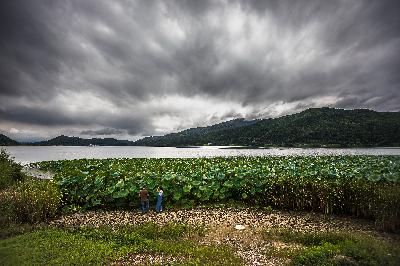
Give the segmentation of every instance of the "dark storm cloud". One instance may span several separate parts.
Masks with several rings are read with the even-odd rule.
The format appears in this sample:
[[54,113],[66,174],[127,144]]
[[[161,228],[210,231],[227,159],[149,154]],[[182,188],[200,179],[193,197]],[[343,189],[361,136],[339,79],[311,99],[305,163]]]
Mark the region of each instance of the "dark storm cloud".
[[1,66],[0,77],[0,95],[14,95],[19,96],[24,94],[28,94],[34,98],[37,94],[45,94],[52,91],[46,89],[42,91],[43,87],[54,86],[53,82],[56,78],[58,67],[59,48],[56,35],[48,23],[53,23],[57,20],[45,20],[51,17],[50,10],[52,9],[50,1],[48,1],[49,7],[44,9],[45,2],[33,1],[2,1],[0,11],[0,31],[1,35],[0,44],[0,62]]
[[41,106],[19,106],[6,105],[0,107],[0,122],[7,123],[14,122],[41,126],[48,127],[74,127],[78,128],[92,126],[104,126],[102,127],[110,126],[110,128],[106,128],[99,130],[85,130],[80,133],[89,136],[89,132],[95,135],[101,135],[120,134],[126,132],[130,135],[141,135],[146,130],[153,130],[153,127],[146,117],[138,112],[133,114],[127,114],[115,112],[112,114],[108,113],[108,109],[91,111],[92,110],[86,110],[83,112],[71,110],[61,107],[58,110],[57,105]]
[[[325,105],[347,108],[370,108],[382,111],[400,111],[400,28],[400,1],[368,1],[364,0],[344,1],[297,0],[289,1],[270,0],[228,1],[124,1],[86,0],[38,1],[6,0],[0,2],[0,126],[5,128],[9,124],[79,127],[82,134],[151,134],[165,130],[167,121],[175,123],[175,128],[222,120],[228,117],[266,117],[300,110],[308,107]],[[194,118],[188,116],[196,103],[210,106],[197,111],[202,113]],[[172,101],[182,99],[197,99],[191,104],[178,106]],[[244,109],[233,110],[233,105]],[[209,108],[217,103],[219,108]]]
[[80,118],[81,119],[77,120],[78,117],[70,117],[62,112],[61,110],[50,110],[47,108],[38,107],[34,108],[29,108],[21,106],[16,107],[18,108],[7,108],[7,110],[2,110],[0,107],[0,121],[12,121],[24,123],[29,123],[37,125],[50,126],[73,125],[80,124],[80,122],[89,122],[89,120]]

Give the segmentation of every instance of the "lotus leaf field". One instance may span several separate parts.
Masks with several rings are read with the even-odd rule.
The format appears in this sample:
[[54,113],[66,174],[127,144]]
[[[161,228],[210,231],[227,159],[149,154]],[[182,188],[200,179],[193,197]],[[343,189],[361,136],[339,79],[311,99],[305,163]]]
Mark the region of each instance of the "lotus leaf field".
[[55,172],[54,180],[61,188],[66,206],[79,206],[85,208],[122,207],[137,206],[138,194],[141,187],[145,186],[149,189],[152,199],[156,199],[156,188],[161,185],[164,189],[166,206],[191,206],[210,203],[240,202],[253,206],[292,210],[304,210],[351,215],[375,219],[378,225],[387,229],[395,229],[400,227],[400,156],[347,156],[290,156],[244,157],[186,158],[179,159],[169,158],[101,159],[88,159],[40,162],[35,165],[43,170]]

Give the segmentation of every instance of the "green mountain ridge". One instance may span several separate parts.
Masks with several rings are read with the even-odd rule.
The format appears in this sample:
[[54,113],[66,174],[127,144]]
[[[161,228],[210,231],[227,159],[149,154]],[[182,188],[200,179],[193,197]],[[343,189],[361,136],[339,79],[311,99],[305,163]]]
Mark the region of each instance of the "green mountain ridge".
[[134,145],[155,146],[174,146],[219,145],[264,146],[283,146],[344,147],[377,146],[400,146],[400,112],[378,112],[366,109],[345,110],[323,107],[325,108],[311,108],[299,113],[276,118],[272,118],[259,120],[255,120],[251,123],[244,123],[233,128],[225,128],[221,127],[220,130],[207,131],[203,134],[198,134],[198,130],[193,134],[188,130],[177,133],[170,134],[160,137],[149,137],[136,141]]
[[[191,146],[189,145],[198,146],[212,144],[213,140],[209,139],[205,139],[204,136],[212,135],[216,135],[222,131],[238,129],[238,128],[251,125],[256,123],[261,120],[246,120],[242,118],[237,118],[239,119],[235,119],[219,123],[214,125],[203,127],[192,128],[181,131],[177,133],[172,133],[162,136],[156,136],[146,137],[135,142],[135,145],[152,146]],[[166,144],[164,143],[169,143],[170,145]]]
[[133,144],[133,142],[132,141],[124,140],[118,140],[114,138],[97,138],[85,139],[78,137],[71,137],[62,135],[46,141],[45,141],[34,143],[33,144],[33,145],[44,146],[57,146],[55,145],[64,146],[89,146],[93,145],[98,146],[129,146]]
[[0,134],[0,146],[6,146],[19,145],[19,143],[17,141],[13,140],[5,135],[4,134]]

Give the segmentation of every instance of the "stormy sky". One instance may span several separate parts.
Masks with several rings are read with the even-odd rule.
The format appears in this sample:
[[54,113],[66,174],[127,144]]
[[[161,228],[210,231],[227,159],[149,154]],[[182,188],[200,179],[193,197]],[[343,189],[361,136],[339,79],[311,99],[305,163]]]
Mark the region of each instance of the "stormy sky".
[[191,1],[71,0],[1,0],[0,5],[0,132],[21,141],[44,139],[62,134],[86,137],[113,137],[132,140],[149,135],[160,135],[192,127],[208,125],[240,117],[249,119],[272,117],[298,112],[310,107],[367,108],[379,111],[400,111],[400,1],[340,0],[324,1],[318,0],[284,1],[272,0],[214,1],[196,0]]

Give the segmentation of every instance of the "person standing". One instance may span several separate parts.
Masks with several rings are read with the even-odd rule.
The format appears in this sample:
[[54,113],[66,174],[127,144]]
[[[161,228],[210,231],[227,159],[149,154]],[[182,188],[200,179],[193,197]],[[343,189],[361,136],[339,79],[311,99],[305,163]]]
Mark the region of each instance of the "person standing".
[[139,195],[139,196],[141,200],[141,211],[142,213],[146,213],[149,209],[149,194],[145,186],[140,190]]
[[156,211],[158,213],[162,211],[162,207],[163,193],[162,187],[158,187],[158,194],[157,198]]

